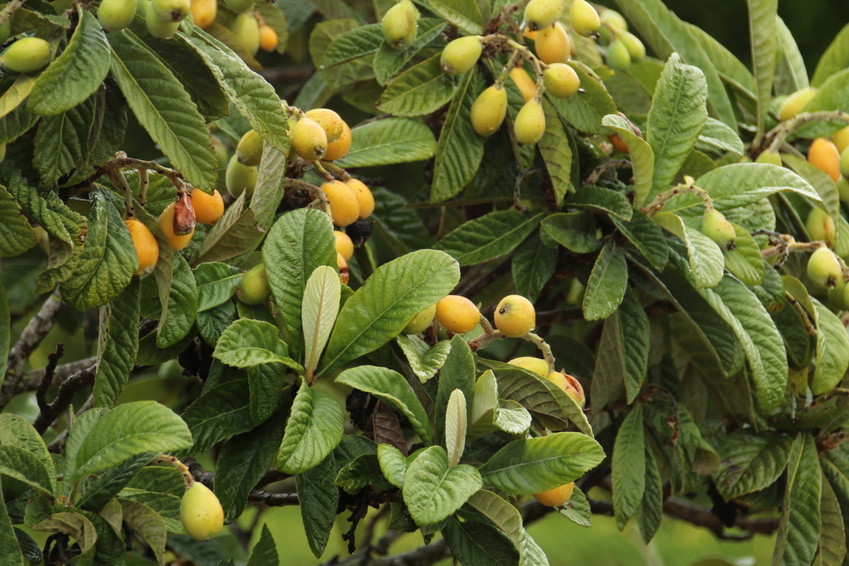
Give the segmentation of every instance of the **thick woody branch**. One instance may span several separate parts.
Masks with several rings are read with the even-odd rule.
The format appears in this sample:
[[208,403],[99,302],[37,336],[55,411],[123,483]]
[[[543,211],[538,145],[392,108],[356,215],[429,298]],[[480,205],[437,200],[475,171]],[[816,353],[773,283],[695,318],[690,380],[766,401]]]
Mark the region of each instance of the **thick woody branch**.
[[40,310],[29,322],[17,342],[12,348],[9,354],[6,369],[6,380],[16,381],[20,372],[30,355],[44,339],[65,309],[67,305],[61,300],[58,289],[47,298]]

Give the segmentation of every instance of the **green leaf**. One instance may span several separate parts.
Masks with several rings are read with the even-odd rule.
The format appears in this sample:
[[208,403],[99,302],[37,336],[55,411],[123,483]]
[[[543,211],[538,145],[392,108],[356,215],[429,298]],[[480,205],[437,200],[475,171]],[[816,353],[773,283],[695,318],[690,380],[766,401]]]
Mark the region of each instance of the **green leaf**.
[[760,140],[765,130],[765,120],[770,106],[776,62],[776,52],[777,42],[776,23],[778,0],[748,0],[749,26],[751,37],[751,50],[753,65],[753,72],[756,83],[757,111],[757,129],[756,140]]
[[831,485],[824,475],[822,483],[822,494],[820,506],[821,516],[821,534],[818,552],[813,564],[819,566],[841,565],[847,553],[844,513],[841,508],[839,499]]
[[53,186],[59,178],[77,168],[83,166],[88,159],[88,145],[95,116],[95,102],[93,97],[85,100],[82,104],[58,115],[43,118],[37,134],[33,162],[42,180],[42,186]]
[[599,464],[604,458],[604,451],[595,440],[584,434],[569,432],[557,432],[544,437],[516,440],[508,444],[491,457],[480,469],[484,483],[508,494],[525,494],[542,492],[575,480]]
[[543,103],[543,108],[545,115],[545,131],[538,143],[539,150],[546,166],[554,195],[554,200],[557,206],[561,205],[563,200],[570,190],[573,156],[568,135],[561,122],[555,107],[546,99]]
[[655,155],[655,165],[651,197],[667,189],[695,145],[699,135],[707,120],[707,110],[705,106],[707,95],[706,80],[703,72],[699,68],[684,64],[678,54],[671,54],[657,85],[648,118],[647,127],[647,140]]
[[255,428],[255,424],[252,418],[250,406],[248,381],[240,371],[233,379],[207,387],[200,396],[187,408],[182,417],[190,429],[194,440],[193,453],[203,452],[218,442]]
[[198,291],[193,273],[188,263],[181,254],[174,254],[173,270],[170,279],[170,285],[166,301],[162,301],[162,316],[157,332],[156,343],[158,347],[165,348],[178,342],[188,335],[195,321],[198,309]]
[[435,203],[444,201],[458,194],[472,181],[479,169],[484,153],[484,139],[477,134],[471,124],[470,115],[472,105],[484,88],[484,82],[479,73],[470,72],[460,79],[440,133],[436,153],[430,197],[430,202]]
[[302,311],[302,321],[305,343],[305,357],[306,375],[308,380],[317,365],[320,356],[326,344],[338,314],[341,295],[341,284],[337,271],[327,266],[319,266],[310,276],[305,287]]
[[477,468],[463,464],[450,467],[447,454],[441,446],[431,446],[423,451],[410,465],[407,471],[402,492],[404,500],[412,517],[418,525],[429,525],[438,523],[455,512],[476,492],[484,486]]
[[829,392],[841,382],[849,366],[849,336],[841,320],[830,310],[818,301],[814,301],[816,312],[816,365],[811,383],[811,390],[814,395],[820,395]]
[[763,433],[755,434],[747,430],[739,430],[720,439],[716,445],[720,461],[720,467],[712,476],[720,494],[728,501],[750,493],[763,490],[775,483],[786,468],[793,440],[788,436],[776,433]]
[[343,433],[345,416],[342,408],[336,399],[326,393],[311,389],[304,380],[294,400],[284,436],[276,458],[277,467],[286,474],[300,474],[320,464],[340,442]]
[[180,534],[184,533],[180,516],[181,501],[186,489],[185,481],[180,472],[174,468],[161,466],[149,466],[141,469],[118,494],[119,498],[138,502],[148,506],[159,514],[165,522],[166,528],[171,532]]
[[69,511],[50,514],[48,518],[35,525],[31,526],[32,530],[67,534],[74,539],[79,546],[81,551],[85,553],[95,545],[97,538],[95,527],[85,516],[77,512]]
[[356,27],[337,36],[326,50],[321,59],[319,68],[322,69],[375,53],[383,42],[383,37],[380,23]]
[[102,511],[125,486],[154,458],[155,454],[147,452],[137,455],[122,462],[104,471],[88,486],[83,495],[75,504],[79,508],[97,512]]
[[207,262],[200,265],[193,270],[194,278],[197,285],[197,311],[201,312],[209,310],[226,302],[234,295],[242,277],[241,270],[233,266],[216,262]]
[[818,61],[816,68],[811,79],[811,86],[819,87],[830,77],[843,70],[849,66],[849,24],[847,24],[838,33]]
[[836,185],[828,173],[809,163],[806,159],[793,155],[786,155],[786,162],[792,169],[811,184],[818,194],[826,210],[836,222],[840,216],[840,200]]
[[475,0],[430,0],[430,7],[439,15],[449,22],[468,34],[474,35],[481,34],[484,21],[479,7]]
[[618,115],[607,115],[602,119],[602,124],[619,134],[628,147],[630,158],[633,166],[635,195],[633,201],[634,208],[640,208],[645,202],[651,191],[655,165],[655,157],[651,146],[642,138],[636,135],[627,120]]
[[445,439],[446,451],[449,458],[449,467],[455,467],[464,453],[467,429],[467,420],[466,399],[463,393],[460,389],[455,389],[450,396],[446,411]]
[[461,522],[454,517],[450,517],[442,532],[447,542],[452,554],[461,564],[469,566],[512,566],[519,563],[519,551],[511,540],[501,531],[489,523],[473,520]]
[[213,189],[215,183],[217,162],[209,142],[209,135],[202,116],[181,84],[140,39],[127,30],[108,34],[112,51],[111,72],[135,116],[173,164],[194,186],[207,190]]
[[62,296],[72,306],[78,310],[85,311],[104,305],[119,295],[129,283],[137,266],[137,259],[130,234],[123,221],[121,215],[109,199],[104,191],[96,190],[91,193],[93,201],[92,209],[88,217],[88,229],[83,250],[73,276],[61,285]]
[[196,322],[196,326],[200,335],[210,346],[215,347],[220,336],[233,321],[236,315],[236,306],[231,302],[230,301],[206,311],[198,312]]
[[441,445],[444,441],[444,430],[446,410],[450,396],[455,389],[461,389],[467,401],[467,414],[469,414],[473,397],[475,385],[476,364],[474,355],[465,340],[459,335],[455,335],[450,341],[450,348],[441,368],[434,412],[434,432],[435,442]]
[[134,278],[126,289],[112,301],[100,309],[98,345],[98,360],[93,395],[95,407],[111,407],[127,382],[134,365],[138,350],[139,296],[139,286],[138,279]]
[[558,254],[557,249],[547,246],[540,237],[538,232],[534,232],[517,248],[511,263],[512,276],[517,293],[534,300],[555,273]]
[[451,343],[447,341],[441,341],[431,347],[423,340],[417,336],[401,334],[395,337],[409,363],[411,371],[424,383],[436,374],[442,366],[451,350]]
[[[14,529],[11,522],[4,499],[0,496],[0,547],[4,548],[4,553],[0,558],[0,566],[24,566],[25,564],[23,555]],[[2,493],[2,476],[0,476],[0,493]]]
[[[425,115],[435,111],[450,101],[455,95],[458,86],[455,79],[442,71],[439,53],[412,67],[388,83],[377,107],[380,111],[397,116],[408,117]],[[468,85],[468,77],[464,82]]]
[[[373,59],[372,55],[378,48],[382,40],[379,28],[366,26],[351,18],[352,14],[346,14],[342,17],[320,22],[313,28],[309,38],[309,50],[313,61],[319,69],[320,74],[329,88],[338,92],[351,87],[359,82],[373,78],[374,74],[370,64]],[[360,29],[372,30],[366,37],[361,37],[362,42],[365,49],[363,53],[355,53],[344,61],[334,65],[329,65],[323,61],[336,39],[348,33],[355,33]]]
[[278,362],[291,367],[298,366],[288,356],[287,344],[280,339],[278,329],[269,323],[250,319],[240,319],[233,322],[222,334],[219,338],[213,356],[229,366],[241,368],[249,368],[256,365]]
[[342,371],[336,378],[335,382],[372,394],[383,402],[393,406],[402,412],[408,419],[413,429],[426,444],[431,444],[433,440],[430,423],[424,408],[410,385],[403,376],[387,368],[372,366],[360,366]]
[[164,556],[166,549],[167,530],[163,518],[147,505],[127,500],[119,500],[123,514],[123,520],[136,534],[140,536],[151,550],[159,563],[164,563]]
[[656,213],[653,218],[661,227],[675,235],[686,245],[689,258],[689,264],[694,285],[698,288],[708,288],[715,287],[723,277],[725,260],[721,250],[717,244],[699,231],[686,226],[681,218],[675,214],[666,211]]
[[277,408],[288,373],[285,366],[276,362],[256,365],[247,368],[248,378],[248,385],[250,393],[250,413],[253,423],[258,424],[266,421]]
[[0,476],[7,476],[24,483],[47,495],[52,495],[56,492],[55,473],[51,466],[49,470],[37,455],[23,447],[15,445],[0,445]]
[[81,103],[97,90],[109,72],[110,50],[106,37],[96,17],[90,12],[78,6],[77,11],[79,21],[66,48],[38,77],[28,100],[28,110],[37,114],[54,115],[67,111]]
[[392,445],[381,443],[377,449],[377,456],[380,468],[384,476],[391,484],[399,489],[403,487],[407,466],[406,460],[401,452]]
[[787,479],[783,509],[779,526],[773,559],[773,563],[780,566],[810,564],[817,550],[821,532],[820,502],[822,493],[822,473],[820,468],[815,440],[810,434],[800,434],[794,439],[787,468]]
[[542,223],[542,230],[547,236],[562,246],[576,253],[591,253],[599,250],[602,246],[600,241],[595,235],[595,225],[592,215],[585,212],[577,212],[573,213],[556,213],[545,217]]
[[455,260],[443,252],[434,250],[419,250],[396,259],[379,267],[353,295],[344,304],[339,314],[324,357],[321,373],[328,374],[340,366],[379,347],[400,333],[414,314],[432,305],[449,293],[456,286],[459,279],[459,266]]
[[645,460],[646,467],[645,490],[641,503],[638,507],[635,514],[643,540],[648,545],[659,529],[663,516],[664,495],[663,490],[663,482],[656,456],[647,442]]
[[500,530],[510,538],[516,548],[520,550],[522,546],[522,540],[525,535],[521,515],[516,507],[494,492],[482,489],[471,496],[466,503],[490,521]]
[[307,209],[298,209],[281,216],[271,229],[263,247],[263,260],[276,306],[280,309],[284,322],[287,340],[294,358],[301,359],[303,355],[302,303],[307,281],[315,269],[325,265],[336,269],[336,253],[332,226],[329,216],[317,210]]
[[616,104],[610,95],[599,77],[589,67],[578,61],[572,60],[567,63],[575,70],[580,80],[581,88],[585,91],[579,96],[574,96],[567,99],[559,99],[548,97],[549,101],[553,104],[562,118],[579,132],[590,134],[599,134],[606,133],[607,128],[601,123],[605,115],[616,114],[617,110]]
[[[595,374],[605,374],[606,377],[599,375],[600,380],[624,384],[629,404],[633,403],[640,391],[647,375],[651,333],[648,317],[634,292],[628,291],[618,309],[606,319],[601,339],[600,350],[607,353],[596,358]],[[594,399],[599,408],[607,404]]]
[[413,58],[416,54],[440,35],[447,24],[440,18],[422,18],[418,21],[416,38],[410,47],[404,50],[397,50],[390,46],[386,42],[382,42],[375,55],[373,65],[376,79],[380,85],[385,85],[389,79]]
[[781,18],[776,15],[776,28],[780,58],[776,63],[775,80],[775,95],[788,94],[809,86],[808,75],[804,60],[793,35]]
[[463,266],[476,264],[503,256],[509,253],[525,240],[533,231],[542,219],[542,213],[530,217],[512,208],[507,210],[495,211],[465,223],[441,239],[434,248],[450,254]]
[[637,511],[643,499],[646,485],[646,475],[645,432],[643,426],[643,404],[639,403],[634,405],[622,423],[617,433],[612,459],[613,495],[617,523],[621,529],[625,524]]
[[0,97],[0,118],[4,117],[19,107],[22,103],[30,94],[36,82],[36,77],[26,74],[19,74],[9,88]]
[[747,285],[757,285],[763,282],[767,265],[754,238],[742,227],[732,223],[736,234],[733,249],[721,249],[725,260],[725,266],[730,272]]
[[268,528],[267,524],[263,524],[261,534],[259,540],[253,548],[249,559],[246,566],[279,566],[280,562],[276,544],[274,539]]
[[579,487],[574,486],[571,499],[565,504],[559,508],[559,512],[574,523],[584,527],[591,527],[592,514],[590,506],[585,494],[581,491]]
[[80,444],[73,463],[73,473],[69,479],[74,481],[87,475],[114,466],[135,455],[147,452],[170,452],[190,447],[192,443],[192,438],[186,423],[169,409],[153,401],[142,401],[122,404],[107,412],[91,429]]
[[699,150],[717,153],[728,152],[738,156],[743,156],[744,152],[744,145],[739,136],[736,132],[724,123],[709,116],[707,121],[699,136],[696,146]]
[[308,471],[296,476],[296,483],[302,519],[310,549],[317,558],[321,556],[326,546],[336,515],[339,497],[339,488],[335,485],[336,467],[334,456],[330,454],[322,463]]
[[437,143],[431,130],[424,124],[416,120],[400,118],[383,118],[352,129],[352,143],[348,155],[336,162],[342,168],[375,166],[427,160],[433,157],[437,147]]
[[641,211],[635,210],[630,221],[624,221],[614,216],[610,217],[616,227],[637,249],[651,264],[654,268],[662,271],[668,261],[669,251],[665,236],[659,225]]
[[606,318],[616,311],[624,297],[628,280],[628,269],[624,254],[611,239],[605,244],[598,256],[588,280],[582,306],[586,320],[597,320]]
[[0,285],[0,385],[2,385],[7,369],[8,357],[11,345],[11,319],[5,286]]
[[14,257],[33,247],[38,241],[34,230],[24,215],[19,204],[14,200],[9,192],[4,186],[0,185],[0,258]]
[[43,439],[30,423],[23,417],[9,413],[0,415],[0,445],[17,446],[29,452],[39,460],[50,475],[55,471],[53,460]]
[[624,195],[615,191],[591,185],[586,185],[581,187],[572,195],[566,201],[566,206],[582,209],[586,209],[592,212],[598,212],[606,214],[626,220],[630,220],[633,214],[633,209],[630,203]]

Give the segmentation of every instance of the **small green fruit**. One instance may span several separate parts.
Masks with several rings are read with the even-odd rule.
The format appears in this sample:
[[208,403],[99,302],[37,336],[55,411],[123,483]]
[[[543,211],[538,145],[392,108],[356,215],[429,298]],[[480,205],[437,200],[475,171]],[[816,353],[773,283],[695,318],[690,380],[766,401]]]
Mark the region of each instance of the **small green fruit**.
[[255,189],[258,176],[258,168],[244,165],[238,161],[237,156],[234,154],[230,159],[225,174],[225,181],[227,190],[230,195],[236,197],[247,191],[248,196],[252,195]]
[[600,27],[600,19],[596,10],[585,0],[575,0],[572,5],[571,12],[571,23],[573,30],[581,36],[588,37],[597,33]]
[[235,19],[231,27],[231,31],[237,36],[247,52],[254,56],[259,51],[260,38],[259,25],[257,20],[252,13],[245,12],[238,15]]
[[114,32],[119,31],[127,27],[132,21],[135,16],[137,5],[137,0],[102,0],[98,8],[97,15],[99,21],[103,29],[109,32]]
[[464,36],[456,39],[450,42],[444,49],[441,55],[440,61],[441,67],[445,73],[456,76],[461,75],[472,69],[479,59],[482,52],[483,45],[481,42],[481,36]]
[[547,92],[553,96],[560,98],[569,98],[578,92],[580,85],[580,78],[571,66],[561,63],[556,63],[549,66],[543,73],[544,84]]
[[825,247],[821,247],[814,251],[810,257],[807,266],[807,274],[810,280],[817,286],[821,288],[827,288],[834,287],[843,276],[840,263],[836,255],[829,249]]
[[28,37],[16,41],[6,49],[2,56],[3,64],[7,69],[20,73],[29,73],[39,70],[48,64],[51,58],[50,47],[49,43],[42,38]]
[[730,224],[722,213],[714,208],[709,209],[711,210],[706,210],[702,221],[701,232],[712,240],[723,249],[733,249],[736,236],[734,227]]
[[502,84],[495,84],[482,91],[473,104],[470,113],[470,119],[473,127],[480,136],[487,137],[499,129],[506,115],[507,105],[507,94]]
[[605,9],[600,15],[600,21],[619,31],[628,31],[628,24],[624,17],[618,12],[612,9]]
[[524,14],[525,27],[530,31],[535,31],[549,27],[558,19],[563,7],[563,0],[531,0],[526,6]]
[[219,532],[223,526],[224,518],[223,508],[215,494],[200,482],[195,482],[185,493],[182,499],[180,514],[182,524],[187,533],[194,538],[201,541],[205,541]]
[[841,177],[837,182],[837,187],[840,199],[843,204],[849,205],[849,181],[846,177]]
[[846,283],[841,276],[837,281],[836,285],[828,289],[827,294],[830,304],[837,309],[844,310],[848,307],[845,301],[847,296],[846,291]]
[[410,335],[418,334],[424,331],[432,325],[436,312],[436,304],[424,309],[415,315],[405,327],[402,332],[405,334]]
[[263,150],[264,141],[261,135],[256,131],[252,129],[243,135],[236,148],[236,154],[238,161],[244,165],[253,166],[257,166],[260,164]]
[[843,177],[849,177],[849,146],[846,147],[840,155],[840,159],[839,164],[840,172]]
[[237,296],[242,303],[249,305],[255,305],[265,302],[271,295],[271,290],[269,285],[266,271],[263,264],[258,264],[244,274],[237,292]]
[[777,151],[771,150],[765,150],[759,154],[755,161],[758,163],[763,163],[772,164],[778,166],[782,166],[782,160],[780,155]]
[[514,132],[518,143],[525,145],[531,145],[537,143],[541,138],[545,132],[545,115],[542,106],[539,101],[535,99],[531,99],[523,105],[518,114],[514,123]]
[[646,50],[644,45],[639,38],[638,38],[633,34],[627,31],[621,31],[618,39],[624,44],[630,56],[631,62],[636,62],[645,58]]
[[829,248],[833,248],[837,239],[837,231],[835,223],[832,217],[824,210],[818,207],[813,207],[808,215],[806,222],[806,229],[812,241],[823,241]]
[[179,22],[190,13],[190,0],[150,0],[150,4],[158,17],[164,20]]
[[147,3],[145,11],[145,20],[148,31],[154,37],[160,39],[170,39],[177,31],[180,25],[180,21],[165,20],[159,17],[155,11],[152,0]]
[[402,50],[410,46],[416,37],[417,27],[417,22],[420,16],[419,12],[413,3],[409,0],[403,0],[390,8],[384,15],[381,24],[384,37],[387,43],[395,49]]
[[626,71],[630,68],[631,62],[631,57],[627,47],[621,39],[617,39],[610,44],[607,55],[607,63],[610,68],[616,70]]
[[785,121],[790,119],[803,110],[810,100],[814,97],[818,90],[814,87],[805,87],[787,96],[781,104],[779,108],[779,117],[780,121]]

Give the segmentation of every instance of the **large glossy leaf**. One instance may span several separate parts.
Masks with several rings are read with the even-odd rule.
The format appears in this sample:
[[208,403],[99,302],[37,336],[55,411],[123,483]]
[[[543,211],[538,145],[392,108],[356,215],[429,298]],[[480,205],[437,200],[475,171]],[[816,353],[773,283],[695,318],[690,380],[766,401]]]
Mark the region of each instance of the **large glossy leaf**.
[[449,22],[469,34],[481,34],[484,21],[478,4],[473,0],[431,0],[430,5],[433,10]]
[[280,363],[288,365],[295,365],[289,357],[286,343],[280,339],[278,329],[270,323],[248,319],[241,319],[235,321],[223,332],[218,341],[213,356],[228,365],[241,368],[249,368],[259,364],[274,363]]
[[320,356],[328,340],[339,310],[341,291],[341,284],[337,273],[333,268],[326,266],[320,266],[312,273],[305,287],[302,314],[302,320],[305,343],[305,364],[308,380],[317,365]]
[[724,270],[725,261],[720,248],[715,242],[700,232],[685,225],[680,217],[672,213],[663,211],[654,215],[655,221],[663,228],[678,237],[686,246],[689,259],[689,264],[694,285],[699,288],[710,288],[716,286],[722,278]]
[[837,34],[819,60],[816,68],[811,79],[811,85],[817,87],[821,86],[827,79],[836,73],[846,68],[849,64],[849,24],[847,24]]
[[193,273],[188,263],[181,254],[173,254],[173,266],[167,296],[162,302],[162,315],[158,329],[156,342],[158,347],[165,348],[178,342],[188,335],[192,328],[196,318],[198,309],[198,292]]
[[[0,565],[5,566],[20,566],[24,564],[24,558],[14,529],[6,507],[5,501],[0,496],[0,547],[4,548],[4,553],[0,560]],[[0,490],[2,487],[2,477],[0,477]]]
[[816,396],[831,391],[843,378],[849,366],[849,337],[844,326],[839,318],[830,310],[819,302],[815,301],[817,331],[816,336],[816,355],[817,363],[811,383],[811,390]]
[[[613,314],[605,320],[599,350],[606,353],[597,357],[593,383],[597,379],[610,383],[624,384],[628,403],[633,403],[640,391],[647,375],[651,333],[648,318],[639,300],[634,293],[629,291],[625,295],[623,302]],[[599,409],[613,398],[604,401],[594,398],[594,403]]]

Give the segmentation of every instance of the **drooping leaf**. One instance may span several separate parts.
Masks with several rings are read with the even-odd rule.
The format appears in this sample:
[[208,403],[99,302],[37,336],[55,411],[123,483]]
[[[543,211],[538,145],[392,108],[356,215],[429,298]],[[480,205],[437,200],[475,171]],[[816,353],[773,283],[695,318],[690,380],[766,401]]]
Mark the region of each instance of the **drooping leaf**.
[[98,346],[98,360],[93,395],[95,407],[110,407],[120,393],[127,382],[135,361],[138,349],[139,295],[138,279],[134,279],[124,291],[108,304],[102,307],[100,311]]
[[811,563],[817,550],[821,532],[820,504],[822,491],[822,473],[819,465],[815,440],[811,435],[802,433],[796,436],[791,449],[787,470],[787,480],[784,503],[772,563],[780,565],[799,565]]
[[334,483],[336,472],[335,458],[331,453],[324,461],[314,468],[296,476],[297,491],[299,495],[301,514],[303,523],[310,549],[317,558],[321,556],[327,543],[336,515],[339,497],[339,489]]
[[609,115],[604,117],[602,121],[603,125],[613,130],[620,135],[628,147],[630,157],[633,165],[635,194],[633,204],[635,208],[641,207],[650,193],[654,174],[655,156],[651,146],[642,138],[636,135],[626,120],[619,115]]
[[597,320],[606,318],[616,311],[624,298],[628,279],[628,271],[625,256],[613,241],[608,241],[602,249],[597,258],[589,278],[583,300],[584,317],[588,320]]
[[646,475],[645,432],[643,427],[642,404],[637,402],[624,420],[617,433],[612,460],[614,509],[616,514],[617,523],[621,529],[625,524],[637,511],[643,499],[646,485]]

